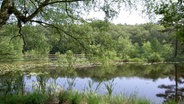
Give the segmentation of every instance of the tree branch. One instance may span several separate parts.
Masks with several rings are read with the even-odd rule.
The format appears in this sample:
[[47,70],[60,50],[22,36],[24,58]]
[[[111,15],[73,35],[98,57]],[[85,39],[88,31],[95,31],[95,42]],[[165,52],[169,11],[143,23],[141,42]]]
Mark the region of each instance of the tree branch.
[[37,7],[33,0],[30,0],[30,1],[35,7],[36,9]]
[[[0,14],[0,27],[2,27],[5,23],[6,25],[7,20],[8,20],[10,15],[13,14],[16,16],[17,20],[19,20],[24,23],[25,23],[31,20],[38,15],[39,12],[42,11],[43,8],[49,5],[60,3],[75,2],[82,1],[86,1],[84,0],[59,0],[55,1],[49,0],[45,0],[42,2],[35,0],[36,3],[37,1],[38,5],[38,7],[34,2],[34,1],[30,0],[31,4],[32,2],[35,8],[36,7],[35,11],[29,15],[27,16],[20,11],[13,5],[14,1],[8,0],[3,0],[1,5]],[[75,18],[72,16],[68,14],[70,13],[67,13],[70,18]],[[25,8],[25,4],[26,0],[24,3],[24,10]],[[67,11],[65,12],[68,12],[67,7],[66,9]]]
[[[24,35],[22,33],[22,25],[20,20],[18,20],[19,33],[19,34],[22,38],[24,45],[23,44],[23,49],[25,49],[26,45],[27,45],[25,39]],[[24,54],[24,51],[23,52]]]
[[63,3],[70,2],[85,1],[83,0],[68,0],[58,1],[50,2],[50,0],[45,0],[45,1],[41,3],[37,9],[29,16],[25,19],[26,20],[22,22],[26,22],[32,20],[44,7],[49,5],[63,2]]
[[49,5],[59,3],[66,3],[69,2],[67,3],[73,2],[84,1],[86,0],[57,0],[59,1],[54,1],[47,4]]
[[87,50],[87,49],[83,43],[81,43],[81,41],[77,38],[72,35],[68,32],[52,24],[47,23],[42,21],[32,20],[30,20],[30,22],[34,22],[39,24],[45,27],[43,24],[47,25],[48,26],[56,29],[59,34],[61,34],[61,32],[59,31],[61,31],[65,34],[72,38],[77,42],[86,50]]
[[12,14],[10,12],[9,14],[9,9],[11,6],[11,1],[9,0],[3,0],[1,5],[0,12],[0,27],[2,27],[5,23],[6,25],[7,20],[8,20],[10,15]]
[[39,6],[32,14],[27,17],[26,17],[25,21],[22,22],[25,22],[32,20],[45,6],[49,5],[49,1],[51,0],[46,0],[39,5]]
[[16,9],[13,5],[9,10],[9,12],[14,14],[16,16],[17,20],[19,20],[23,22],[25,22],[26,16],[24,16],[18,9],[17,11],[17,7]]
[[[13,6],[11,8],[11,12],[15,14],[18,19],[25,23],[31,20],[45,7],[49,5],[64,2],[62,3],[71,2],[83,1],[85,0],[68,0],[58,1],[50,2],[50,0],[46,0],[42,2],[34,12],[30,15],[26,17],[27,16],[25,16],[18,10]],[[72,17],[71,14],[70,17]]]

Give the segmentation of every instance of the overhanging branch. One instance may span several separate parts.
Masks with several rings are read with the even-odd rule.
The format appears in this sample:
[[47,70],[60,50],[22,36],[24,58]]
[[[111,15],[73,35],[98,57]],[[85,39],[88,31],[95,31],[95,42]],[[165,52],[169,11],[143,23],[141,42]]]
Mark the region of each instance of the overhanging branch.
[[59,3],[66,3],[69,2],[67,3],[73,2],[86,1],[84,0],[57,0],[59,1],[54,1],[47,4],[49,5]]
[[[83,43],[77,38],[72,35],[68,32],[64,30],[63,29],[56,26],[52,24],[47,23],[42,21],[32,20],[30,20],[30,22],[33,22],[37,23],[45,27],[46,24],[48,27],[51,27],[57,30],[57,31],[60,35],[61,33],[62,32],[73,39],[80,44],[81,47],[82,45],[82,49],[83,47],[86,51],[87,49]],[[45,25],[43,25],[43,24],[44,24]]]
[[[28,16],[23,15],[15,6],[13,6],[10,8],[10,12],[14,14],[16,15],[14,16],[16,16],[18,20],[20,20],[25,23],[32,20],[33,18],[37,16],[39,12],[41,12],[43,8],[49,5],[60,3],[74,2],[83,1],[85,0],[61,0],[49,2],[52,0],[46,0],[41,3],[40,4],[33,13]],[[69,15],[67,8],[66,7],[66,11],[68,15],[69,16],[73,18],[75,18],[73,16]],[[36,4],[33,3],[35,7],[36,7]],[[32,0],[29,1],[34,2]]]
[[24,36],[22,32],[22,25],[20,20],[19,19],[17,24],[19,29],[18,33],[20,33],[18,35],[14,35],[10,40],[11,42],[14,38],[18,37],[22,38],[24,44],[23,45],[24,49],[25,48],[27,44],[26,43],[25,37]]
[[45,1],[41,3],[37,9],[30,15],[27,17],[26,16],[25,22],[32,20],[45,6],[49,5],[49,1],[51,0],[45,0]]

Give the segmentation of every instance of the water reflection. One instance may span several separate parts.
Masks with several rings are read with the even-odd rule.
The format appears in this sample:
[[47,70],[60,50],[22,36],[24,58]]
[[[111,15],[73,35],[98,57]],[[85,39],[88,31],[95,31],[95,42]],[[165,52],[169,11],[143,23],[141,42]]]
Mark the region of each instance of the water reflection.
[[177,64],[174,64],[174,70],[173,75],[175,76],[171,76],[169,77],[171,81],[172,80],[176,83],[170,84],[163,84],[158,86],[158,88],[165,89],[165,92],[157,94],[156,96],[161,97],[165,98],[164,99],[164,102],[173,101],[180,102],[178,101],[183,101],[184,99],[184,85],[183,87],[184,79],[184,73],[181,67],[181,70],[180,68],[181,66]]
[[4,75],[0,76],[0,93],[1,95],[14,94],[24,94],[25,92],[24,85],[25,85],[24,81],[24,77],[23,73],[19,72],[15,73],[17,74],[12,73],[8,73]]
[[147,65],[129,64],[125,64],[127,65],[116,66],[102,67],[98,67],[78,69],[63,69],[59,67],[55,69],[48,67],[40,67],[33,69],[29,72],[24,73],[20,72],[12,73],[7,73],[6,75],[0,76],[0,95],[13,94],[24,94],[32,91],[36,89],[42,90],[43,92],[56,93],[57,91],[62,89],[67,90],[75,90],[83,92],[84,91],[91,92],[95,92],[99,94],[119,95],[120,94],[127,96],[133,96],[135,95],[142,98],[146,98],[153,102],[157,104],[168,101],[173,99],[177,101],[179,100],[183,100],[183,95],[184,87],[181,85],[184,81],[184,72],[182,64],[167,64]]

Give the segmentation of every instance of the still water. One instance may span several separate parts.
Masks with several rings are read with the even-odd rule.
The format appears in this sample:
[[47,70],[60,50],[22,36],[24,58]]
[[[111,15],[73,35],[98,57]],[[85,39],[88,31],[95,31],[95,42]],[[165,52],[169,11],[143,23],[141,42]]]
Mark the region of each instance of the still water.
[[82,92],[85,91],[90,92],[95,92],[99,94],[111,94],[111,92],[106,88],[108,87],[112,90],[112,95],[135,96],[139,98],[145,98],[149,100],[154,104],[160,104],[167,101],[172,100],[182,100],[184,95],[184,64],[154,64],[150,65],[134,64],[123,64],[125,65],[117,66],[93,67],[89,68],[71,69],[64,69],[57,67],[39,67],[27,72],[10,73],[6,75],[0,77],[0,94],[14,93],[19,92],[30,92],[34,90],[39,88],[48,91],[55,91],[63,89],[66,90],[70,89],[75,90]]

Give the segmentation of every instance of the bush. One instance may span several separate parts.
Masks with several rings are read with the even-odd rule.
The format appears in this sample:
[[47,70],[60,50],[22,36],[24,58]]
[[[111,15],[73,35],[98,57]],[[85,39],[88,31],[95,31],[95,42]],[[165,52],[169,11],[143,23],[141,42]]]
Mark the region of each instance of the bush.
[[[44,104],[49,100],[49,96],[46,94],[44,94],[39,92],[35,92],[27,95],[7,95],[4,97],[0,97],[0,104]],[[3,98],[3,102],[2,100]]]
[[22,57],[22,46],[21,41],[17,39],[10,41],[10,39],[8,38],[3,38],[2,41],[0,37],[0,48],[1,46],[0,51],[0,61],[11,61],[19,59],[23,58]]
[[48,101],[49,97],[48,95],[38,92],[35,92],[30,95],[26,96],[25,104],[44,104]]
[[30,50],[26,52],[25,51],[24,58],[26,60],[37,60],[48,59],[48,53],[41,53],[38,51],[34,50]]
[[82,100],[82,98],[81,94],[77,93],[79,92],[66,91],[62,93],[60,93],[59,98],[59,104],[67,103],[68,104],[81,104]]
[[87,104],[100,104],[99,97],[97,95],[93,94],[94,95],[89,95],[87,98]]
[[154,52],[152,53],[151,53],[147,60],[149,61],[147,62],[160,62],[164,60],[159,53],[155,52]]
[[170,46],[171,45],[165,44],[166,45],[161,45],[159,41],[157,39],[153,39],[153,40],[152,42],[146,41],[148,42],[143,43],[142,49],[142,53],[141,57],[142,56],[141,58],[147,60],[149,62],[160,62],[166,60],[168,60],[172,53],[172,49],[173,50]]

